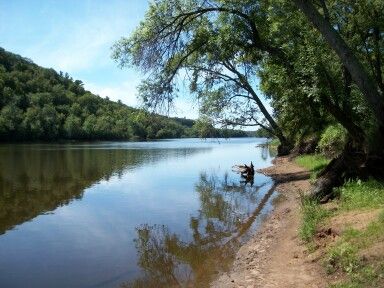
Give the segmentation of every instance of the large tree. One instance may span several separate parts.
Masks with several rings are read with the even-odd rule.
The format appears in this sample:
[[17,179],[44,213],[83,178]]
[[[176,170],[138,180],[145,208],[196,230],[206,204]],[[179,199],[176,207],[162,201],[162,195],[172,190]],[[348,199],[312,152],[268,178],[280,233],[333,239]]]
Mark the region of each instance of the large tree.
[[[293,0],[298,8],[305,14],[308,19],[320,32],[331,47],[337,54],[364,96],[364,97],[371,108],[378,123],[381,132],[384,133],[384,104],[383,91],[379,88],[383,86],[381,67],[381,55],[380,47],[377,47],[376,67],[378,71],[376,81],[371,76],[360,60],[356,57],[354,52],[332,25],[329,18],[329,14],[325,0],[320,1],[322,5],[324,16],[320,14],[311,1],[305,0]],[[381,30],[383,25],[378,18],[373,27],[365,27],[372,30],[372,34],[379,40],[382,34]],[[378,2],[368,7],[374,10],[373,16],[381,17],[383,4]],[[354,10],[364,8],[359,5],[358,1],[349,1],[352,3],[343,3],[346,10],[349,9],[356,13]],[[375,44],[380,46],[380,43]]]
[[[341,156],[330,164],[319,184],[319,195],[330,192],[333,186],[343,181],[341,175],[352,175],[362,166],[376,168],[383,157],[384,138],[383,83],[383,12],[383,1],[373,1],[321,0],[317,1],[285,0],[266,1],[202,0],[180,0],[168,1],[160,0],[152,3],[144,20],[131,37],[120,40],[114,47],[114,57],[123,65],[134,65],[146,73],[148,77],[141,87],[141,97],[150,107],[166,106],[174,100],[177,85],[176,76],[183,74],[191,85],[191,89],[201,101],[203,110],[229,122],[247,124],[251,119],[263,125],[254,115],[260,112],[267,121],[268,127],[287,146],[309,133],[316,133],[332,123],[340,123],[348,133],[348,142]],[[254,87],[256,75],[260,77],[262,90],[270,98],[274,113],[268,113]],[[370,174],[378,169],[370,169]]]
[[[383,78],[382,63],[384,55],[384,43],[382,38],[384,29],[384,17],[382,12],[384,8],[384,1],[329,1],[321,0],[316,3],[315,1],[293,0],[295,4],[315,28],[319,31],[330,48],[336,53],[344,68],[344,78],[346,85],[345,93],[351,97],[351,91],[354,83],[358,89],[358,96],[364,103],[360,107],[365,106],[369,108],[363,119],[350,118],[351,122],[360,120],[360,127],[365,127],[364,133],[359,133],[361,137],[355,137],[355,141],[347,143],[343,153],[338,158],[333,160],[321,175],[318,181],[317,189],[313,190],[317,196],[332,193],[332,187],[343,182],[341,175],[353,176],[363,166],[366,173],[381,177],[384,173],[382,162],[384,158],[384,113]],[[327,78],[326,70],[322,69],[323,73]]]
[[[209,113],[213,111],[221,115],[225,124],[259,125],[268,129],[281,140],[282,146],[280,150],[281,154],[287,153],[292,145],[270,113],[257,93],[254,85],[255,81],[255,69],[258,61],[266,54],[270,55],[279,61],[285,61],[285,54],[278,48],[273,46],[267,39],[263,39],[255,23],[263,18],[262,12],[258,14],[257,4],[247,1],[240,3],[233,1],[176,1],[158,1],[151,4],[144,20],[132,35],[128,38],[122,38],[114,47],[114,57],[122,66],[131,65],[138,67],[147,74],[147,78],[140,87],[140,95],[149,108],[168,108],[173,101],[176,94],[176,88],[179,81],[176,77],[181,74],[186,75],[183,80],[189,80],[191,91],[196,94],[201,101],[204,112]],[[239,114],[238,106],[247,107],[245,114]],[[262,115],[261,120],[257,115]]]

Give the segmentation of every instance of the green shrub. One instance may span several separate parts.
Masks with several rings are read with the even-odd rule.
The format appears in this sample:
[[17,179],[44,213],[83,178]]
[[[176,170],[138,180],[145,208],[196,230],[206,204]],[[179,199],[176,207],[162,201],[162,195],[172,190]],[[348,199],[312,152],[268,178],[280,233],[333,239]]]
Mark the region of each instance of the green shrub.
[[324,154],[331,157],[334,157],[338,155],[342,152],[343,148],[345,145],[347,137],[347,133],[345,129],[339,124],[335,124],[337,125],[329,125],[321,135],[320,140],[318,146],[319,151]]
[[274,138],[267,143],[271,146],[279,146],[280,144],[280,143],[279,139],[275,138]]

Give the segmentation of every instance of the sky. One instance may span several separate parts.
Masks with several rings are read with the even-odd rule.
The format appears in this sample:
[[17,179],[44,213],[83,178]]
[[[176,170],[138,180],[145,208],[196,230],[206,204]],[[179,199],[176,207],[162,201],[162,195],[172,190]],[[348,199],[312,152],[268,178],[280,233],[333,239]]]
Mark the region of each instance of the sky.
[[[143,19],[148,6],[148,1],[144,0],[16,0],[0,0],[0,47],[12,52],[31,59],[35,63],[41,66],[69,73],[72,78],[82,81],[86,89],[103,97],[107,96],[112,100],[120,100],[129,106],[138,107],[140,104],[137,98],[136,88],[143,77],[139,72],[133,68],[120,69],[111,57],[111,46],[123,36],[128,36]],[[171,112],[172,116],[186,117],[194,119],[198,117],[197,106],[186,93],[183,97],[177,98],[175,111]]]

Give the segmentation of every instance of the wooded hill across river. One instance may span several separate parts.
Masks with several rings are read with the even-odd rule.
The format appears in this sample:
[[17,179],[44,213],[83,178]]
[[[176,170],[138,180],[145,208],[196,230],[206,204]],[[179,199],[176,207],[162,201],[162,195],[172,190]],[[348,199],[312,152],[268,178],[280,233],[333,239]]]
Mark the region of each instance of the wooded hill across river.
[[190,137],[245,137],[249,135],[245,131],[228,129],[215,129],[213,124],[202,120],[197,121],[183,118],[172,118],[151,113],[130,107],[119,101],[115,102],[95,95],[84,89],[82,80],[74,80],[66,73],[58,73],[54,70],[41,67],[35,64],[31,60],[4,50],[0,47],[0,140],[6,141],[63,140],[137,140]]

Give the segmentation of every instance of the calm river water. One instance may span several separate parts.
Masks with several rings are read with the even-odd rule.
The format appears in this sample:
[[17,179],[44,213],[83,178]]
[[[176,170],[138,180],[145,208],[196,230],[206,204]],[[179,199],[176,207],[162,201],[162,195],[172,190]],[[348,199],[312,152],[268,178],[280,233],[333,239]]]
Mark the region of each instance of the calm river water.
[[232,165],[253,162],[256,168],[269,166],[273,157],[267,148],[255,147],[266,140],[257,138],[244,138],[227,140],[208,140],[190,139],[149,142],[102,142],[94,144],[28,144],[0,145],[0,287],[177,287],[181,286],[205,287],[218,272],[227,269],[236,250],[258,226],[261,220],[271,209],[274,196],[273,182],[267,177],[256,173],[253,183],[243,183],[238,174],[231,171]]

